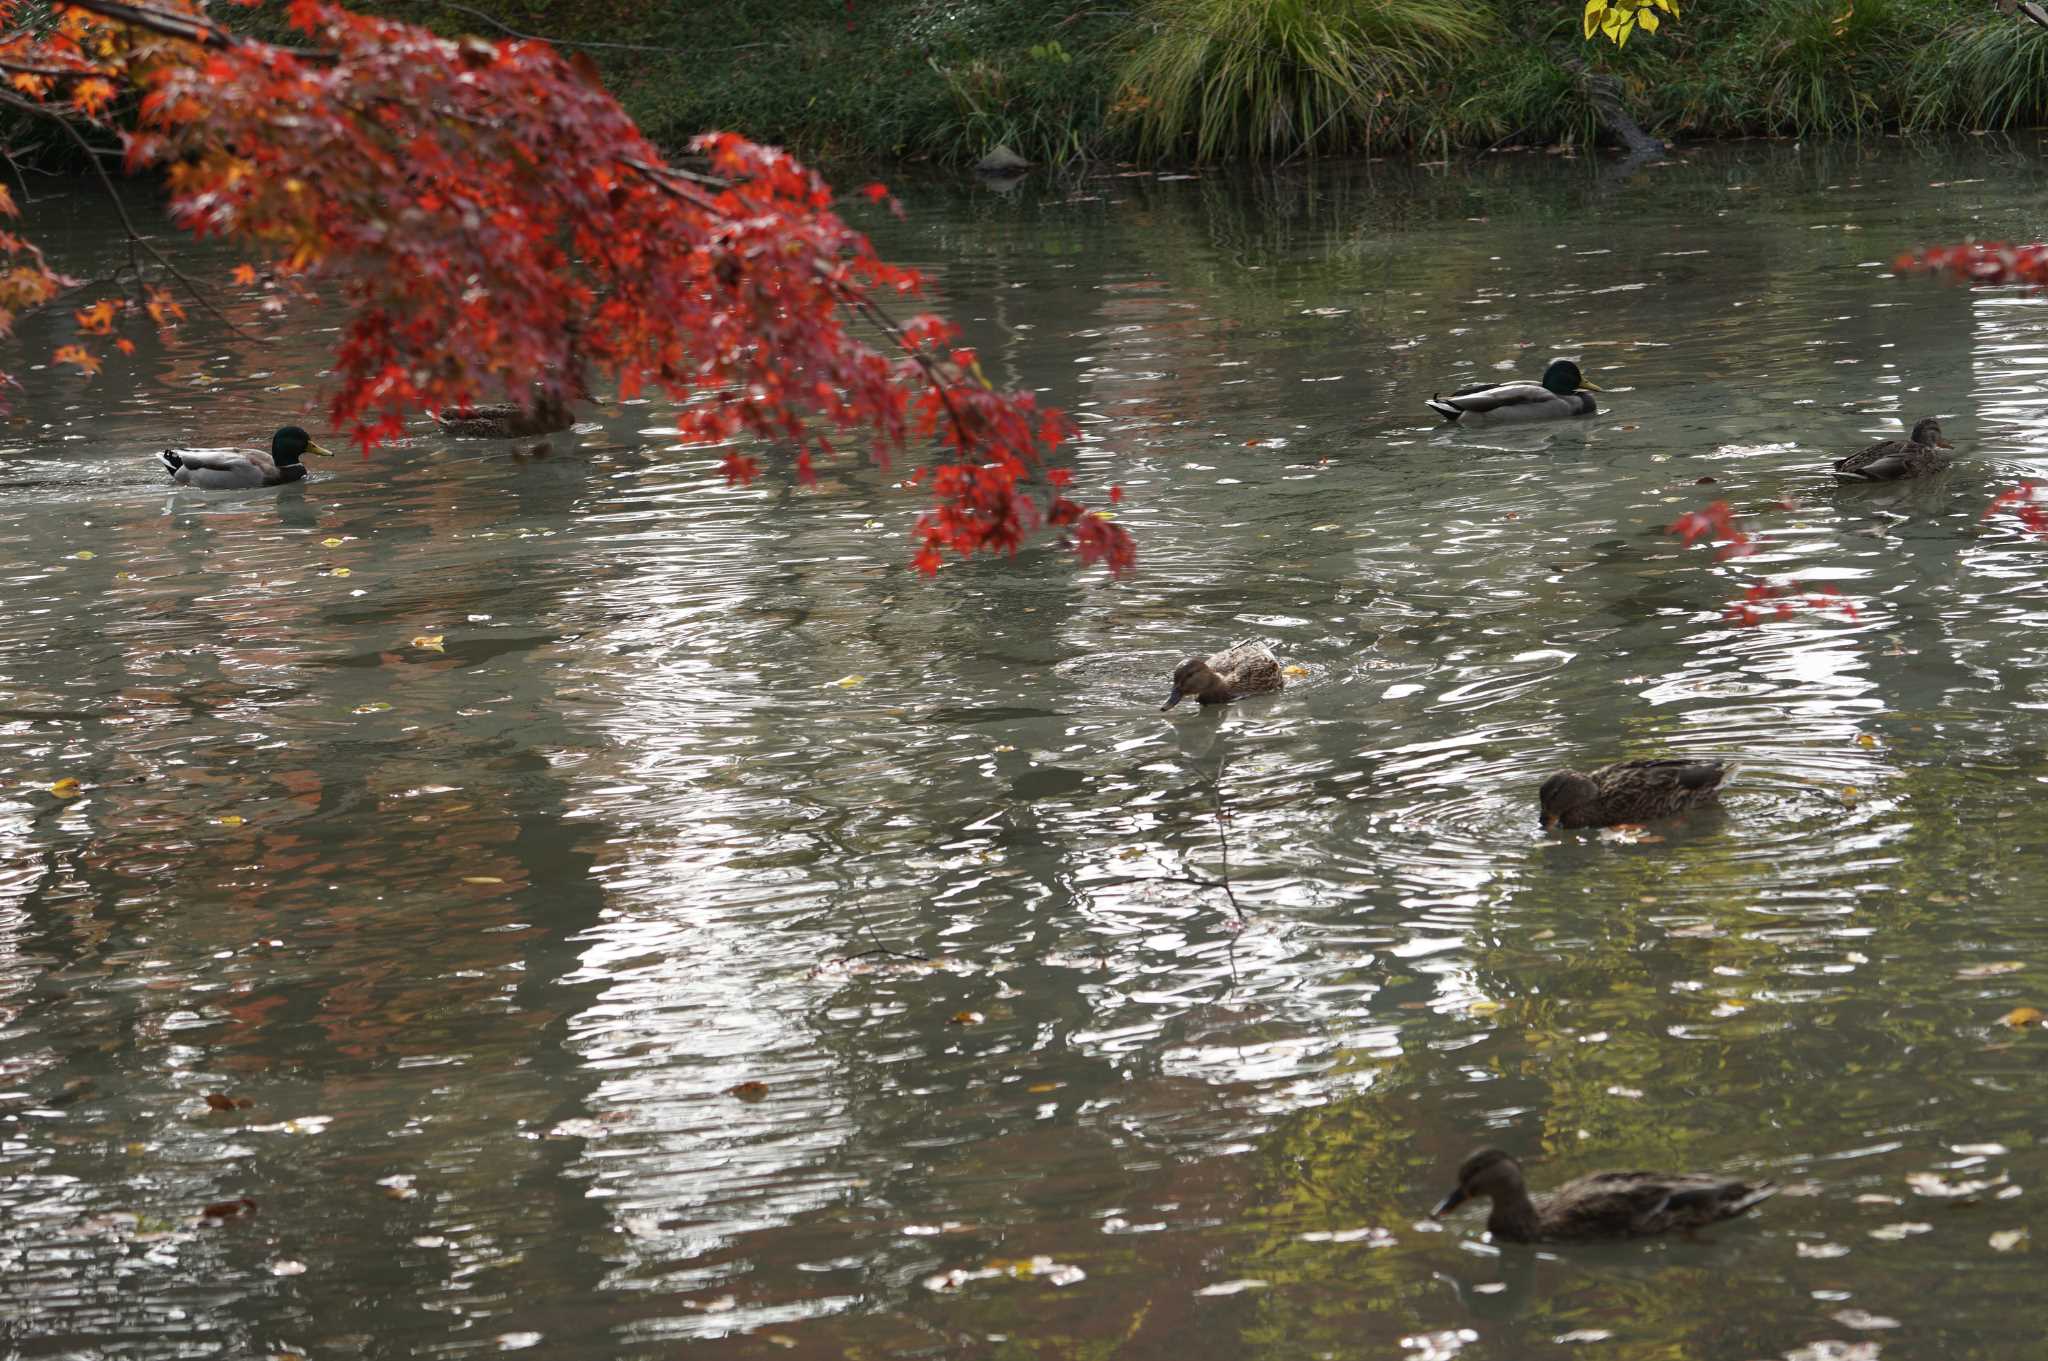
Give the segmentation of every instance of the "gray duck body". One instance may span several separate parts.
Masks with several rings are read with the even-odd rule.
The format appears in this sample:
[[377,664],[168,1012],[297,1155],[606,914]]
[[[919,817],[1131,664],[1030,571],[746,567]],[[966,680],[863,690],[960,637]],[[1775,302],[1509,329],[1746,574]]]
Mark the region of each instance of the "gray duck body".
[[1520,423],[1598,414],[1598,407],[1591,393],[1601,389],[1584,379],[1576,362],[1561,358],[1550,361],[1540,382],[1515,382],[1493,385],[1478,385],[1460,389],[1447,398],[1435,393],[1426,404],[1449,424],[1472,418],[1485,423]]

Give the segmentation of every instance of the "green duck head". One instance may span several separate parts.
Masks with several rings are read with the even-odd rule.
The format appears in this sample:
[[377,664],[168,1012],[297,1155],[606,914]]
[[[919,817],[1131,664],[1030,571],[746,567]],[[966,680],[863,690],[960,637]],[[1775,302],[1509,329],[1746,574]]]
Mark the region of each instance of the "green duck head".
[[1474,1197],[1488,1198],[1523,1188],[1523,1176],[1518,1164],[1508,1153],[1496,1148],[1489,1148],[1473,1154],[1462,1163],[1458,1171],[1456,1188],[1431,1211],[1431,1218],[1441,1217]]
[[331,456],[331,451],[311,440],[307,431],[298,426],[287,426],[275,431],[271,443],[271,454],[274,464],[280,468],[298,464],[303,456],[308,452]]
[[1555,358],[1548,364],[1541,380],[1542,386],[1554,393],[1568,396],[1579,390],[1603,391],[1597,385],[1585,379],[1576,362],[1563,358]]

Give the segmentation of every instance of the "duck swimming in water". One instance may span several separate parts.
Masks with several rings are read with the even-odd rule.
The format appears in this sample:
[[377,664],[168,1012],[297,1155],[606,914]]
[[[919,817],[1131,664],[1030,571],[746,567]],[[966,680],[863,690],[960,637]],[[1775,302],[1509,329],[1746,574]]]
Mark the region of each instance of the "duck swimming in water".
[[514,403],[486,404],[444,409],[433,415],[443,434],[457,438],[530,438],[569,429],[575,422],[567,403],[557,396],[541,395],[530,408]]
[[1561,358],[1551,360],[1539,382],[1512,382],[1495,385],[1480,385],[1460,389],[1447,398],[1434,393],[1426,404],[1451,424],[1469,418],[1480,418],[1489,423],[1518,423],[1597,414],[1598,407],[1591,393],[1602,389],[1584,378],[1577,364],[1572,360]]
[[1601,827],[1658,820],[1716,802],[1723,783],[1735,768],[1731,763],[1672,758],[1616,762],[1589,773],[1563,771],[1549,776],[1539,791],[1543,829]]
[[275,486],[304,479],[307,470],[300,460],[307,453],[330,455],[331,451],[312,441],[305,429],[289,425],[274,432],[269,453],[258,450],[226,448],[200,449],[165,449],[157,456],[168,475],[179,485],[211,490]]
[[1486,1198],[1492,1202],[1486,1229],[1497,1240],[1524,1243],[1621,1239],[1696,1228],[1739,1216],[1780,1189],[1770,1181],[1751,1183],[1699,1173],[1674,1174],[1640,1171],[1598,1173],[1569,1182],[1547,1194],[1531,1197],[1517,1161],[1499,1149],[1487,1149],[1469,1156],[1458,1170],[1456,1187],[1430,1214],[1437,1219],[1472,1198]]
[[1173,673],[1171,694],[1161,710],[1169,710],[1191,696],[1203,705],[1227,703],[1247,695],[1279,691],[1285,684],[1279,662],[1263,644],[1243,641],[1208,657],[1191,657],[1181,663]]
[[1931,416],[1917,421],[1907,439],[1889,439],[1877,442],[1856,453],[1835,461],[1832,468],[1838,478],[1845,481],[1893,481],[1928,476],[1951,467],[1952,457],[1946,451],[1954,446],[1943,437],[1939,420]]

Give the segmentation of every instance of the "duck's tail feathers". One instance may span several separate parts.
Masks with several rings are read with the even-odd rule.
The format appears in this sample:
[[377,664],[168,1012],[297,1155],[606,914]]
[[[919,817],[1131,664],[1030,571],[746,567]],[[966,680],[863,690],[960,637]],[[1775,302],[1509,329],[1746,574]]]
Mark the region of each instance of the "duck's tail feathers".
[[168,448],[161,451],[159,455],[160,460],[166,472],[174,479],[183,467],[183,461],[178,453],[174,450]]
[[1429,408],[1442,416],[1447,423],[1455,423],[1464,414],[1463,410],[1450,402],[1443,400],[1439,394],[1433,394],[1426,404]]
[[1776,1195],[1781,1188],[1777,1183],[1766,1181],[1747,1187],[1745,1191],[1727,1203],[1727,1213],[1731,1216],[1739,1214]]

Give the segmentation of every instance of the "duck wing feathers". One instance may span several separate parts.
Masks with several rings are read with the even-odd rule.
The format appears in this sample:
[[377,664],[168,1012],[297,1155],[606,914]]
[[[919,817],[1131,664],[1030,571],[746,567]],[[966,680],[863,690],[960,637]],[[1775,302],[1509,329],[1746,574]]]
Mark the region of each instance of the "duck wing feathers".
[[206,489],[225,489],[274,485],[284,480],[269,454],[261,451],[229,448],[206,449],[164,449],[158,457],[169,476],[178,484]]
[[1778,1192],[1775,1182],[1750,1183],[1708,1174],[1671,1174],[1643,1171],[1601,1173],[1574,1181],[1535,1201],[1545,1239],[1574,1239],[1646,1235],[1699,1227],[1739,1215]]
[[1614,763],[1593,773],[1592,778],[1600,790],[1602,807],[1611,822],[1648,822],[1715,801],[1721,786],[1734,769],[1730,763],[1679,758],[1664,758]]
[[1886,481],[1929,475],[1947,468],[1952,461],[1950,455],[1936,447],[1917,443],[1912,440],[1895,438],[1877,442],[1863,450],[1836,461],[1833,466],[1836,475],[1843,480]]
[[1237,695],[1267,692],[1283,688],[1284,682],[1279,661],[1264,644],[1254,641],[1243,641],[1207,658],[1209,667]]

